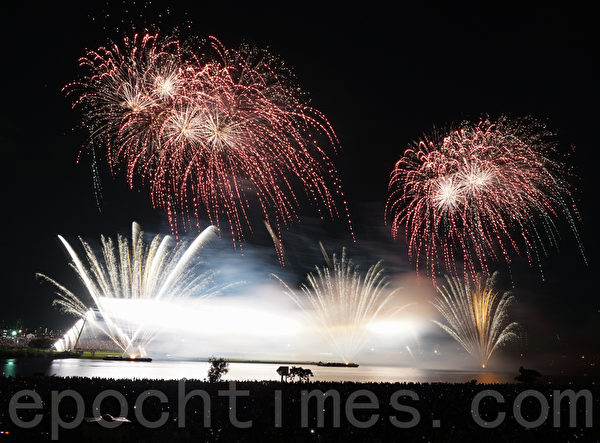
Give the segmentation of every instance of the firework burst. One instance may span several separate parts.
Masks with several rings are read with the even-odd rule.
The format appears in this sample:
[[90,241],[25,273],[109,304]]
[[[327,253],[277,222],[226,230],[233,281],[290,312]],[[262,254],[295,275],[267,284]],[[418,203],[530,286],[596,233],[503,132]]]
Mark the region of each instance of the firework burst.
[[212,283],[212,272],[199,273],[196,264],[198,254],[216,233],[216,229],[212,226],[206,229],[189,245],[182,243],[174,246],[172,237],[157,235],[149,245],[145,244],[140,226],[133,222],[131,243],[119,235],[116,242],[107,237],[102,237],[102,255],[97,255],[89,244],[81,240],[87,262],[87,266],[70,244],[61,235],[59,238],[72,259],[71,265],[86,288],[86,297],[80,297],[54,280],[42,274],[37,274],[38,277],[51,283],[56,289],[57,298],[53,303],[65,312],[90,321],[96,320],[95,311],[100,313],[107,328],[102,328],[99,322],[94,322],[125,354],[138,353],[144,356],[147,346],[160,330],[157,326],[129,322],[126,308],[132,308],[128,303],[168,301],[173,299],[194,296],[196,300],[203,300],[217,293],[219,289]]
[[490,263],[502,260],[510,265],[512,253],[525,254],[530,265],[537,265],[541,269],[541,257],[547,254],[548,247],[558,247],[558,230],[555,221],[562,216],[566,219],[575,236],[583,254],[583,250],[576,226],[577,211],[573,203],[566,177],[564,165],[552,159],[554,152],[551,134],[538,123],[527,120],[510,120],[502,116],[495,123],[485,119],[476,124],[465,122],[457,129],[442,137],[437,134],[419,141],[406,150],[402,158],[397,162],[389,184],[391,193],[386,206],[386,219],[390,221],[394,238],[405,232],[410,254],[418,269],[420,262],[425,262],[428,273],[435,277],[439,264],[448,272],[459,273],[456,263],[464,263],[463,274],[473,277],[480,271],[489,274]]
[[243,46],[238,50],[228,49],[212,37],[199,54],[172,38],[161,39],[154,35],[137,35],[122,44],[89,52],[79,63],[86,72],[83,80],[65,86],[67,94],[74,97],[74,106],[83,108],[84,124],[89,128],[91,149],[105,149],[111,171],[124,169],[130,188],[139,183],[148,185],[154,206],[166,209],[174,234],[180,226],[195,225],[205,211],[216,226],[228,225],[235,242],[243,240],[245,231],[252,228],[249,211],[253,205],[259,207],[279,236],[282,228],[295,220],[300,203],[294,187],[298,185],[315,205],[321,218],[344,216],[350,221],[338,174],[325,149],[328,145],[335,150],[339,144],[331,125],[319,111],[307,105],[282,62],[264,50]]
[[508,308],[513,301],[513,296],[508,293],[500,293],[494,289],[493,282],[497,272],[492,277],[485,279],[479,276],[473,288],[469,283],[465,284],[457,277],[446,277],[446,285],[438,287],[439,297],[432,303],[445,319],[446,323],[433,321],[456,340],[467,352],[480,361],[481,367],[485,368],[494,350],[500,346],[518,337],[517,331],[518,323],[508,321]]
[[301,295],[297,293],[281,280],[289,296],[305,313],[307,317],[326,338],[337,355],[346,363],[350,362],[361,349],[368,338],[368,326],[384,317],[388,319],[408,306],[393,307],[392,300],[396,291],[387,290],[388,281],[385,276],[381,261],[370,267],[365,275],[359,272],[359,268],[347,257],[345,247],[340,258],[334,253],[331,259],[320,245],[326,262],[324,267],[315,266],[315,273],[306,274],[307,283],[301,285]]

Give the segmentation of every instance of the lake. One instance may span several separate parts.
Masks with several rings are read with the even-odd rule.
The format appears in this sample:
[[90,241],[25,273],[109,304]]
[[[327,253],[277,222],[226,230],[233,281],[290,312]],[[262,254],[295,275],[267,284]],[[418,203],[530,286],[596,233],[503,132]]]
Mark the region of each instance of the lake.
[[[82,377],[156,379],[202,379],[206,377],[210,364],[206,362],[190,361],[156,360],[152,362],[129,362],[88,359],[59,359],[55,360],[31,358],[23,359],[0,359],[0,368],[3,375],[10,376],[24,376],[40,374],[64,377],[77,376]],[[438,370],[393,366],[362,365],[357,368],[322,367],[304,364],[303,367],[311,369],[315,377],[311,380],[320,381],[390,382],[443,382],[456,383],[467,382],[474,379],[481,383],[501,383],[513,381],[515,374],[485,371],[477,372],[472,371]],[[265,363],[242,363],[232,362],[225,380],[280,380],[276,370],[281,364]]]

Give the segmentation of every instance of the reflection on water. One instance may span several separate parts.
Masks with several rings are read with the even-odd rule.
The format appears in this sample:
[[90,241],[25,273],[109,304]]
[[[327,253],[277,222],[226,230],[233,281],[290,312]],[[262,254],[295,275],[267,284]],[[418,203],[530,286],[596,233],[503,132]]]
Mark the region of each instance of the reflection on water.
[[16,366],[16,359],[7,359],[2,365],[2,375],[4,375],[8,377],[15,377],[17,373]]
[[48,374],[48,369],[53,361],[45,358],[26,358],[20,359],[14,358],[12,359],[0,359],[0,371],[3,376],[10,377],[15,377],[21,375],[43,375]]
[[[206,362],[156,360],[150,363],[140,362],[125,362],[83,359],[62,359],[58,360],[36,359],[10,359],[0,361],[0,367],[6,376],[43,374],[64,377],[74,376],[89,377],[114,378],[179,379],[183,378],[194,379],[205,379],[210,364]],[[514,375],[503,373],[432,370],[406,367],[361,365],[357,368],[322,367],[311,365],[302,365],[313,370],[315,381],[395,382],[438,382],[461,383],[475,379],[480,383],[497,383],[512,382]],[[229,372],[223,379],[228,380],[280,380],[276,370],[280,364],[240,363],[231,363]]]

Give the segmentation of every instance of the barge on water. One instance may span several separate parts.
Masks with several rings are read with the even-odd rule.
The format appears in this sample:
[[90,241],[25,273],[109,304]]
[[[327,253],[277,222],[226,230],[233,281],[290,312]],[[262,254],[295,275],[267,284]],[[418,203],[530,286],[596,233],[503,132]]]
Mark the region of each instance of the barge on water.
[[359,367],[359,365],[355,363],[351,363],[333,362],[321,362],[321,361],[317,363],[317,366],[328,367],[350,367],[354,368]]
[[148,357],[142,357],[113,355],[109,355],[104,357],[103,356],[103,360],[114,361],[123,361],[144,362],[152,362],[152,358]]

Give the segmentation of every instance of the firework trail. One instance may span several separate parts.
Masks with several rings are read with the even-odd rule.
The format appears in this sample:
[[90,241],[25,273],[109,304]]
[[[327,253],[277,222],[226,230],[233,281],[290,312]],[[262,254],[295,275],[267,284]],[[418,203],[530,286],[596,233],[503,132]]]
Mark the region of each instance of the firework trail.
[[273,242],[277,255],[280,265],[284,267],[286,266],[286,258],[285,249],[282,242],[279,237],[274,231],[269,223],[265,219],[264,223],[267,230]]
[[228,225],[235,242],[243,241],[245,229],[252,229],[249,211],[253,205],[260,208],[265,218],[277,231],[297,219],[299,200],[293,186],[299,185],[317,208],[320,217],[338,217],[341,213],[350,221],[338,174],[325,149],[329,145],[335,150],[339,144],[331,125],[321,113],[304,102],[300,91],[282,62],[264,50],[243,46],[238,50],[227,49],[217,40],[211,37],[198,54],[175,39],[148,34],[124,39],[123,44],[88,52],[79,62],[86,74],[82,80],[65,86],[66,95],[74,97],[74,106],[83,109],[84,124],[89,130],[92,153],[99,148],[105,149],[111,172],[123,168],[130,188],[138,183],[148,185],[153,205],[166,210],[174,233],[181,227],[195,224],[205,210],[214,225]]
[[344,247],[340,258],[334,254],[331,259],[324,251],[327,266],[321,267],[315,266],[315,273],[306,274],[307,284],[301,284],[302,296],[298,294],[277,277],[286,289],[288,294],[304,312],[309,320],[315,323],[316,328],[323,332],[336,354],[346,363],[350,362],[364,345],[368,337],[368,325],[384,317],[389,318],[410,305],[393,308],[390,303],[396,292],[387,290],[388,283],[381,262],[372,265],[364,275],[359,272],[359,268],[347,256]]
[[583,248],[576,227],[575,219],[578,215],[565,177],[566,173],[564,165],[551,159],[554,150],[550,133],[539,124],[529,120],[510,120],[503,116],[495,122],[484,120],[476,124],[465,122],[456,130],[442,137],[437,134],[419,141],[405,151],[391,175],[390,185],[391,193],[386,206],[386,219],[391,222],[392,234],[397,237],[404,231],[407,237],[409,253],[418,268],[421,261],[426,263],[428,273],[435,278],[437,265],[441,264],[447,272],[457,274],[456,262],[464,263],[463,274],[474,277],[479,270],[489,275],[489,263],[502,260],[510,265],[512,252],[526,254],[530,266],[537,265],[541,269],[541,257],[546,255],[548,246],[558,247],[558,232],[555,222],[560,217],[566,218],[577,240],[583,256]]
[[496,348],[518,337],[517,330],[518,326],[516,322],[508,322],[508,309],[514,298],[509,292],[501,293],[495,290],[493,282],[498,273],[494,273],[490,278],[479,277],[473,287],[468,283],[464,283],[457,277],[446,277],[446,285],[438,287],[439,295],[433,303],[436,308],[442,315],[447,323],[434,322],[454,338],[467,352],[480,361],[481,367],[485,368],[489,359]]
[[[63,337],[57,340],[53,345],[58,352],[62,352],[74,349],[81,334],[85,325],[85,318],[80,318],[63,336]],[[90,311],[89,316],[93,316],[94,315],[92,311]]]
[[89,244],[81,240],[87,262],[87,266],[68,242],[61,235],[59,238],[72,259],[71,265],[85,286],[87,299],[81,298],[54,280],[42,274],[36,275],[55,286],[58,297],[53,303],[65,312],[93,322],[96,318],[94,310],[99,312],[106,325],[102,330],[124,353],[145,355],[147,346],[159,331],[157,326],[133,323],[128,320],[127,311],[131,307],[122,301],[149,302],[168,301],[176,297],[181,298],[193,296],[197,300],[203,300],[220,291],[213,283],[211,272],[199,273],[196,265],[199,253],[203,248],[216,234],[216,228],[212,226],[206,229],[188,246],[182,243],[174,245],[171,237],[157,235],[149,245],[144,244],[142,232],[139,225],[134,222],[132,228],[132,242],[119,235],[115,243],[111,238],[101,236],[102,253],[98,256]]

